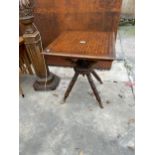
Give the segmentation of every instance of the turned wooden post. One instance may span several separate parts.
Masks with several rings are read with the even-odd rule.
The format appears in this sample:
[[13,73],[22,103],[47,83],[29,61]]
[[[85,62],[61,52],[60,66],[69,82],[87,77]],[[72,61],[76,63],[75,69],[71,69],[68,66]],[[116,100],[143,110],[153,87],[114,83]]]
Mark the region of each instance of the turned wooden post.
[[20,18],[20,23],[22,23],[25,27],[25,31],[23,35],[24,40],[26,48],[32,62],[37,78],[33,86],[35,90],[55,90],[58,85],[60,80],[59,77],[50,72],[45,62],[44,56],[41,54],[43,51],[42,43],[40,33],[34,23],[33,6],[33,1],[27,0],[20,0],[19,8]]

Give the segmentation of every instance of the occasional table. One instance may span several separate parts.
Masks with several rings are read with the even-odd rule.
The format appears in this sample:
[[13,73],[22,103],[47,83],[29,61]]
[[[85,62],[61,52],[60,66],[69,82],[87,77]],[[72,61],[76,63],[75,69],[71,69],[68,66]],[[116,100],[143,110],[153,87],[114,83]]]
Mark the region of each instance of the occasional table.
[[101,83],[103,82],[102,81],[95,71],[96,67],[95,66],[98,61],[102,61],[103,63],[107,63],[107,61],[110,69],[112,62],[115,58],[115,33],[113,32],[88,31],[67,31],[62,33],[46,48],[46,49],[43,53],[45,57],[46,61],[48,65],[52,64],[52,59],[57,58],[57,57],[62,58],[71,63],[75,73],[65,93],[64,97],[64,101],[66,100],[70,93],[79,75],[81,75],[86,76],[91,87],[98,102],[100,107],[103,108],[102,102],[100,97],[93,80],[92,76],[93,76]]

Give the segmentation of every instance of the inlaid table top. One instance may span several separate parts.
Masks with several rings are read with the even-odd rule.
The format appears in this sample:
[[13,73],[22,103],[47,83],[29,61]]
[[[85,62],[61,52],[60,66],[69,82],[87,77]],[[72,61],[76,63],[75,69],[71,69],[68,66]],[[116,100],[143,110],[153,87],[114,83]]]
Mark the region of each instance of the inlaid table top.
[[115,57],[115,36],[113,32],[95,32],[75,31],[66,31],[61,34],[48,46],[44,52],[45,55],[57,56],[64,57],[76,58],[87,59],[106,60],[113,60]]

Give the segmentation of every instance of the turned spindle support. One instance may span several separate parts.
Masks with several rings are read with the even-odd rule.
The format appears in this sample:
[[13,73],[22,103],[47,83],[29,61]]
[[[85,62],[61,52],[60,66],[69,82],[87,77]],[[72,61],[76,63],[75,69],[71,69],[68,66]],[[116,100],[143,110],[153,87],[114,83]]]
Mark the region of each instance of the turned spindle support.
[[23,36],[26,48],[29,56],[32,62],[37,78],[33,86],[36,91],[53,90],[55,90],[56,89],[58,85],[60,80],[59,77],[49,71],[48,67],[46,64],[44,57],[41,53],[43,52],[42,42],[40,33],[34,23],[33,6],[33,1],[27,0],[20,0],[19,8],[20,18],[20,23],[24,25],[25,29]]

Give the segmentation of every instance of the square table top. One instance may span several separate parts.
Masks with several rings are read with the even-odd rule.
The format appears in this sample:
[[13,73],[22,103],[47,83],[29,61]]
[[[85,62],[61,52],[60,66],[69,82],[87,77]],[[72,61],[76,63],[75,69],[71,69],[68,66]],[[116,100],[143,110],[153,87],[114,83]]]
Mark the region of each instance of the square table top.
[[75,58],[84,59],[103,60],[113,60],[115,57],[115,36],[114,32],[98,32],[76,31],[66,31],[59,35],[46,49],[43,53],[45,55],[57,56],[64,57]]

